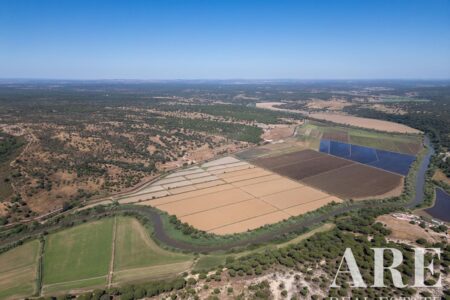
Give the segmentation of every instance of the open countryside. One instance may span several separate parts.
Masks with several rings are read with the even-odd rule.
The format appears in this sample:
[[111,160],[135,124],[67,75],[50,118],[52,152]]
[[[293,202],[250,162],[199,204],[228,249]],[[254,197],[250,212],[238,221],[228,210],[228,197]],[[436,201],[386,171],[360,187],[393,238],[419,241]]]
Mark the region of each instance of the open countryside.
[[[165,1],[14,0],[1,2],[0,19],[0,300],[339,300],[356,299],[401,300],[450,300],[450,0],[397,0],[359,1],[267,0],[261,1],[199,0]],[[361,279],[347,272],[352,263],[358,268]],[[355,280],[366,282],[367,287],[356,287]]]

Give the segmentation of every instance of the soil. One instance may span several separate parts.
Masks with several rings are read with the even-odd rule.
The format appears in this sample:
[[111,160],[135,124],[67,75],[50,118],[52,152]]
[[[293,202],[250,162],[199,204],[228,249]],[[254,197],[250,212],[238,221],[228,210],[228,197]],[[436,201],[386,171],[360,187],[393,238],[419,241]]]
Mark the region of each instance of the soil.
[[276,141],[284,139],[292,136],[294,133],[296,126],[295,126],[281,125],[283,126],[278,126],[274,128],[270,128],[265,131],[262,136],[263,139],[269,141]]
[[405,125],[387,121],[352,116],[339,114],[323,113],[312,113],[308,115],[315,119],[324,120],[336,123],[371,129],[388,132],[413,133],[418,134],[422,132],[418,130]]
[[403,180],[402,176],[380,170],[360,164],[354,164],[350,165],[314,176],[302,179],[303,182],[314,187],[346,199],[355,199],[376,198],[398,188],[402,184]]
[[437,233],[427,229],[422,228],[417,224],[410,224],[409,221],[396,218],[390,215],[382,215],[377,218],[377,222],[378,221],[386,225],[391,231],[389,238],[396,241],[406,241],[411,243],[415,243],[417,239],[422,238],[426,239],[429,243],[435,243],[441,241],[442,234]]

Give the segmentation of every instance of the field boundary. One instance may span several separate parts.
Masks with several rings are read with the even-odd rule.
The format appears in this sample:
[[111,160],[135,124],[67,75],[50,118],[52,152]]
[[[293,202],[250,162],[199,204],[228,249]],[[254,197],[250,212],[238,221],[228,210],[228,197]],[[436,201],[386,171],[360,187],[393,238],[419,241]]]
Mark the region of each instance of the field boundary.
[[109,268],[107,283],[107,287],[110,288],[112,284],[113,273],[114,271],[115,252],[116,242],[117,222],[117,216],[115,216],[114,219],[113,230],[112,245],[111,252],[111,256]]
[[37,260],[36,279],[35,295],[40,296],[42,295],[43,281],[43,271],[44,263],[43,263],[45,248],[45,239],[43,236],[39,241],[39,251]]
[[45,291],[46,288],[62,285],[74,283],[79,282],[88,281],[93,279],[97,279],[104,278],[107,276],[105,275],[101,275],[103,276],[99,276],[86,278],[76,280],[60,282],[43,285],[43,290]]

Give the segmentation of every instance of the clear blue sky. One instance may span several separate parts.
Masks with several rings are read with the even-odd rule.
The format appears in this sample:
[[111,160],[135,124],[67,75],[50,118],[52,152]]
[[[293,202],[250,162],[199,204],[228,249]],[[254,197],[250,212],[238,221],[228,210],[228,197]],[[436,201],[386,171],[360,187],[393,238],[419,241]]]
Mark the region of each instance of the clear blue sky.
[[444,0],[385,0],[364,0],[256,1],[212,0],[206,1],[186,0],[110,1],[82,0],[0,0],[0,78],[124,79],[181,79],[206,78],[215,79],[238,78],[287,78],[310,79],[351,78],[450,78],[450,0]]

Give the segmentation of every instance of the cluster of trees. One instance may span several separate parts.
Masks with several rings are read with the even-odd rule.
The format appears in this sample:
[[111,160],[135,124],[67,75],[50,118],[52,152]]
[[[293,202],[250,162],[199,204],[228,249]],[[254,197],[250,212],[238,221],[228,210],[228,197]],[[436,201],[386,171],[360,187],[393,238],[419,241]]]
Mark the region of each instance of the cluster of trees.
[[8,134],[4,133],[0,131],[0,163],[9,160],[11,155],[24,144],[24,140]]
[[192,226],[187,223],[182,222],[174,215],[170,215],[169,218],[169,222],[174,225],[175,229],[180,231],[184,234],[189,236],[195,239],[204,238],[209,238],[214,236],[204,231],[199,230]]
[[174,129],[183,128],[189,130],[208,133],[214,135],[224,136],[230,139],[240,141],[254,143],[259,143],[261,140],[262,129],[255,126],[252,126],[240,124],[223,122],[209,120],[193,119],[167,117],[154,120],[152,120],[154,125],[157,125],[169,129]]
[[[350,290],[346,282],[350,278],[345,275],[337,279],[342,288],[328,288],[336,272],[345,248],[351,248],[365,281],[373,283],[373,251],[369,248],[376,247],[387,247],[400,249],[404,256],[403,264],[398,269],[402,275],[404,282],[412,282],[414,271],[413,253],[408,245],[389,242],[384,237],[390,232],[379,223],[373,224],[373,218],[369,215],[367,219],[364,214],[360,213],[342,217],[337,220],[337,228],[331,232],[317,234],[310,238],[297,244],[278,249],[269,249],[264,252],[251,254],[238,259],[228,258],[225,265],[231,277],[250,275],[258,275],[275,265],[280,265],[293,269],[300,269],[307,274],[305,280],[315,283],[322,290],[328,290],[328,296],[366,296],[371,298],[381,294],[388,296],[410,296],[416,293],[414,289],[405,289],[385,288],[381,291],[369,288],[363,292],[356,289]],[[450,245],[442,243],[436,243],[432,245],[425,242],[426,246],[442,248],[444,252],[440,262],[440,270],[445,274],[449,274],[450,252]],[[308,272],[308,268],[316,269],[324,259],[328,262],[321,267],[327,275],[316,279],[313,272]],[[427,279],[427,285],[435,284],[437,274]],[[391,277],[386,273],[385,282],[392,287]],[[386,255],[387,265],[392,259],[391,255]],[[370,234],[374,237],[369,241],[366,234]],[[365,235],[355,235],[355,233],[362,233]]]
[[447,158],[445,153],[440,154],[435,156],[434,164],[448,177],[450,177],[450,160]]
[[206,114],[221,117],[232,120],[263,123],[268,124],[273,124],[280,123],[282,118],[294,118],[296,119],[300,117],[298,114],[293,114],[260,109],[253,106],[245,105],[236,105],[214,104],[209,105],[201,104],[196,105],[159,105],[154,107],[158,110],[176,112],[176,111],[189,112],[194,112]]
[[78,296],[69,294],[62,295],[57,297],[41,297],[36,299],[43,300],[68,300],[72,299],[87,300],[106,300],[113,299],[118,297],[122,300],[128,300],[141,299],[147,297],[152,297],[160,295],[160,294],[174,291],[178,291],[186,287],[186,279],[179,277],[175,279],[151,282],[143,284],[128,285],[120,288],[102,289],[97,289],[91,292],[85,293]]

